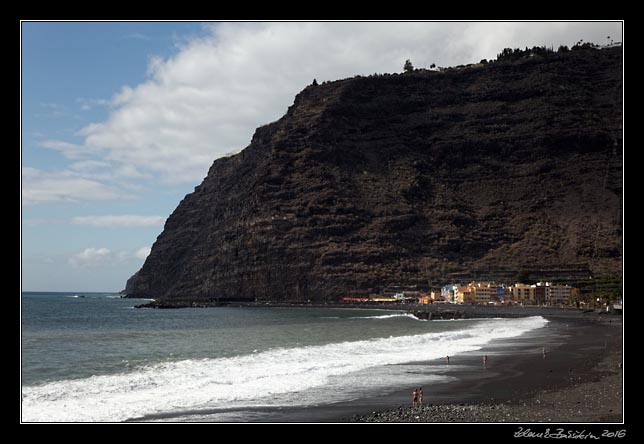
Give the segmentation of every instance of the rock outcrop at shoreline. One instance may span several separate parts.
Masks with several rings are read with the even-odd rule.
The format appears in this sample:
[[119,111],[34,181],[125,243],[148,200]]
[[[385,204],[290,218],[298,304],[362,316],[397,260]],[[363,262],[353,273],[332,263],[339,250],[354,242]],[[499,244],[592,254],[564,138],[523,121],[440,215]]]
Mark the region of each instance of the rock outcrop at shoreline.
[[249,146],[238,154],[215,160],[202,184],[184,198],[166,222],[142,268],[127,282],[126,295],[160,300],[220,302],[245,300],[332,301],[349,294],[366,295],[392,283],[428,287],[456,279],[514,279],[520,270],[539,278],[619,273],[621,261],[622,146],[622,48],[586,49],[564,53],[552,53],[445,72],[420,71],[403,74],[351,78],[305,87],[282,119],[257,129]]

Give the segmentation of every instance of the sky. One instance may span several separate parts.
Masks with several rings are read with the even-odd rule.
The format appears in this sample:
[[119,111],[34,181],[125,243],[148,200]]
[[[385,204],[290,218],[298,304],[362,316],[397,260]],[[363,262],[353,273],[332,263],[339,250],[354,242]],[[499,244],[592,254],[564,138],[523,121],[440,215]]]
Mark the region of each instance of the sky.
[[126,280],[141,267],[165,221],[186,194],[202,181],[214,159],[237,152],[248,145],[256,128],[280,118],[293,102],[295,95],[315,79],[320,82],[361,75],[402,72],[406,58],[417,68],[428,68],[432,63],[445,67],[493,59],[505,47],[573,45],[580,40],[601,44],[622,40],[622,22],[183,22],[22,22],[21,27],[21,187],[22,291],[114,292],[124,289]]

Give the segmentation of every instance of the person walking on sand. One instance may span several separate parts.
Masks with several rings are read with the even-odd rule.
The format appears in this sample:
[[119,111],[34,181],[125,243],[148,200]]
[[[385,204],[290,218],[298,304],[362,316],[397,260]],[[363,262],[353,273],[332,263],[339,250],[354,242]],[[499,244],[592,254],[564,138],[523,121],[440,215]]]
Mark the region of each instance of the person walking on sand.
[[412,408],[414,408],[417,406],[418,400],[418,393],[417,389],[414,389],[413,393],[412,391]]
[[418,405],[422,407],[423,405],[423,391],[421,386],[418,390]]

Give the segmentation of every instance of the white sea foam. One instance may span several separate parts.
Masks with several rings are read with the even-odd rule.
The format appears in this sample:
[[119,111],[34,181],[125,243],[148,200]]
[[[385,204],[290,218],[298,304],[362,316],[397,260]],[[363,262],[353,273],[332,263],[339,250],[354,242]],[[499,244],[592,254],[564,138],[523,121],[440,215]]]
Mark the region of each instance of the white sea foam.
[[516,319],[489,320],[458,330],[293,348],[281,348],[230,358],[186,360],[135,368],[129,372],[112,375],[101,375],[83,379],[58,381],[36,386],[23,387],[22,415],[24,421],[117,421],[161,413],[215,409],[230,409],[253,405],[275,406],[280,405],[305,405],[311,402],[324,402],[322,398],[305,396],[302,392],[324,387],[330,382],[350,385],[359,379],[364,385],[364,371],[370,368],[436,358],[478,349],[491,340],[513,337],[545,325],[547,321],[540,317]]
[[[321,318],[325,319],[383,319],[387,319],[403,317],[410,318],[416,320],[421,320],[409,313],[397,312],[399,313],[390,313],[385,315],[369,316],[354,316],[346,318],[334,316],[327,316]],[[386,309],[381,311],[387,311]]]
[[390,314],[374,316],[355,317],[353,318],[360,319],[388,319],[401,317],[405,317],[410,318],[414,320],[421,320],[412,314],[408,313],[392,313],[394,314]]

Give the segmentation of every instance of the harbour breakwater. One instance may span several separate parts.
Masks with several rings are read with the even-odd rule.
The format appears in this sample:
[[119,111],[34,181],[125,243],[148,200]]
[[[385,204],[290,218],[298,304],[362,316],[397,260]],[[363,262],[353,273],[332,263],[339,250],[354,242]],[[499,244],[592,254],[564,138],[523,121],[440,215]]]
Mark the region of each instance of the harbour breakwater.
[[436,320],[466,319],[483,318],[514,318],[534,316],[563,317],[591,317],[600,313],[593,310],[581,310],[574,308],[567,308],[536,306],[502,306],[468,305],[434,304],[415,306],[408,311],[419,319]]
[[148,308],[167,309],[190,308],[227,307],[277,307],[300,308],[332,308],[377,309],[403,311],[413,315],[419,319],[428,320],[440,320],[490,318],[514,318],[535,316],[562,317],[575,317],[589,319],[610,315],[604,311],[542,306],[503,306],[436,304],[356,303],[324,303],[252,302],[190,301],[169,301],[153,301],[135,306],[135,308]]

